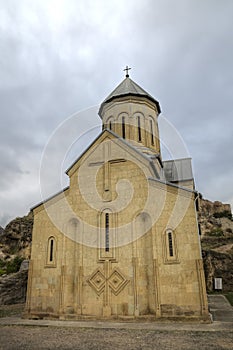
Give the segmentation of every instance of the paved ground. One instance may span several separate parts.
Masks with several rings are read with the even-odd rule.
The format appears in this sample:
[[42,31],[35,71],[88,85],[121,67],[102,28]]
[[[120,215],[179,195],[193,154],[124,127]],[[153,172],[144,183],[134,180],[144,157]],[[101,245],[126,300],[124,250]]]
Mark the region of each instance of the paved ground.
[[18,316],[14,317],[6,317],[0,318],[0,325],[38,326],[68,327],[84,328],[88,328],[129,329],[173,330],[211,331],[218,330],[233,330],[233,308],[223,295],[209,295],[208,298],[210,311],[212,315],[213,322],[209,324],[193,322],[163,322],[159,321],[154,322],[146,321],[114,321],[116,320],[108,321],[99,321],[101,320],[93,321],[88,320],[74,321],[48,320],[34,320],[22,319]]
[[137,350],[142,349],[151,350],[153,349],[166,350],[176,349],[181,350],[233,350],[233,309],[223,295],[210,295],[209,300],[210,310],[213,316],[213,323],[208,324],[175,322],[150,322],[132,321],[128,322],[112,321],[63,321],[41,320],[25,320],[15,316],[10,317],[0,318],[0,349],[9,350],[18,350],[63,349],[67,350],[78,349],[101,350],[118,349]]
[[226,299],[223,295],[209,295],[208,300],[209,298],[209,307],[214,321],[225,322],[223,323],[229,322],[233,323],[233,308]]

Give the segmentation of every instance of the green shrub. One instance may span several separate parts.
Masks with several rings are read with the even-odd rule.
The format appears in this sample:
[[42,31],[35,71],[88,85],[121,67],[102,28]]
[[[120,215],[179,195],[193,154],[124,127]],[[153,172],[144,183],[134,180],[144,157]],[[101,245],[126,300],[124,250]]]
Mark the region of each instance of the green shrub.
[[1,276],[6,273],[6,261],[5,261],[1,259],[0,260],[0,276]]
[[20,266],[22,262],[24,259],[20,257],[16,256],[14,259],[8,262],[7,261],[6,268],[6,272],[7,274],[12,273],[18,272],[20,268]]
[[7,272],[3,269],[1,268],[0,268],[0,276],[1,276]]
[[224,235],[223,231],[221,229],[217,228],[212,230],[208,233],[209,236],[220,237]]
[[224,210],[226,211],[218,212],[217,212],[212,215],[216,218],[220,218],[225,217],[231,220],[232,220],[232,214],[228,211]]
[[21,257],[16,256],[13,260],[7,261],[0,259],[0,276],[4,274],[8,274],[18,272],[20,268],[21,264],[24,259]]

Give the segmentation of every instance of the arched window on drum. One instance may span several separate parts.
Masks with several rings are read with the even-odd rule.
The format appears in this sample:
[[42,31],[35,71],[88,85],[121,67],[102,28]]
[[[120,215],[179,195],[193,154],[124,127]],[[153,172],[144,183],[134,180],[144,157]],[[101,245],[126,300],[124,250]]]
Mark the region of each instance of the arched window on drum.
[[150,129],[150,142],[153,147],[154,143],[154,122],[151,117],[149,120],[150,127],[149,125]]

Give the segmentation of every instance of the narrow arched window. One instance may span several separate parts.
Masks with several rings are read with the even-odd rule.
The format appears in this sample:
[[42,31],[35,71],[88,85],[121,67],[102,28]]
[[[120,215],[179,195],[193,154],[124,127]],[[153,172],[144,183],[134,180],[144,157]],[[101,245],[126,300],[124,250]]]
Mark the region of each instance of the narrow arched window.
[[137,122],[138,126],[137,124],[138,128],[138,141],[141,142],[141,120],[139,115],[137,118]]
[[172,257],[174,256],[173,245],[173,241],[172,232],[170,231],[166,234],[168,234],[168,244],[169,252],[169,256]]
[[54,266],[55,266],[56,260],[55,262],[56,258],[56,242],[54,237],[50,237],[48,240],[47,247],[47,265]]
[[52,262],[53,261],[54,249],[54,241],[53,237],[50,241],[49,257],[49,261]]
[[153,123],[151,119],[150,120],[150,126],[151,140],[151,145],[154,145],[154,140],[153,127]]
[[167,229],[164,236],[165,249],[164,250],[164,262],[169,264],[178,263],[179,263],[178,252],[178,250],[176,236],[175,232],[171,229]]
[[109,213],[105,213],[105,251],[108,252],[109,252]]
[[109,124],[109,129],[112,130],[112,121],[110,121]]
[[123,115],[122,120],[122,136],[125,140],[125,118]]

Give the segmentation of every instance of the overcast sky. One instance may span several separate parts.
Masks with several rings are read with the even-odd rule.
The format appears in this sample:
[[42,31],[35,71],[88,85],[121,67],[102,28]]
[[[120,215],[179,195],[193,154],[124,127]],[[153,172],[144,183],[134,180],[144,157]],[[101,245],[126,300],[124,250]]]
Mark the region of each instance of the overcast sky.
[[[124,78],[123,70],[126,64],[133,68],[130,72],[131,78],[158,100],[162,109],[160,121],[167,119],[180,134],[193,160],[196,187],[206,198],[233,204],[233,134],[232,130],[233,72],[233,0],[227,0],[93,0],[37,0],[0,0],[0,94],[1,112],[0,165],[1,170],[0,183],[0,225],[4,226],[11,218],[27,214],[30,208],[41,201],[40,192],[40,167],[43,151],[48,141],[62,122],[75,113],[100,104],[104,99]],[[83,132],[83,124],[87,123],[87,128],[96,127],[83,140],[88,143],[99,131],[100,120],[96,113],[97,107],[93,107],[87,118],[84,111],[80,115],[80,123],[77,127],[77,135]],[[66,174],[62,182],[66,183]]]

